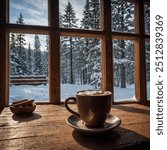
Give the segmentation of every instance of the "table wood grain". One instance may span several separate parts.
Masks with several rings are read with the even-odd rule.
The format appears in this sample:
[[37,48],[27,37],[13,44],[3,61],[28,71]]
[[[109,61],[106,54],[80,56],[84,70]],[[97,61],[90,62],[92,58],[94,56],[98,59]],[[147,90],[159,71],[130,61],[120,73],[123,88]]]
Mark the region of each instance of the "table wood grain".
[[[149,150],[150,144],[150,112],[149,107],[137,104],[127,104],[117,105],[113,106],[110,113],[119,117],[122,122],[120,126],[108,134],[107,135],[89,136],[83,135],[79,133],[75,130],[66,124],[66,118],[71,114],[65,109],[64,105],[50,105],[37,105],[35,112],[31,115],[25,115],[19,116],[13,115],[8,106],[3,110],[0,115],[0,150],[28,150],[32,149],[36,150],[64,150],[68,149],[73,150],[84,150],[88,149],[101,150],[114,150],[116,149],[131,150],[135,149],[136,150],[140,149],[145,150]],[[76,105],[71,103],[71,107],[76,110]]]

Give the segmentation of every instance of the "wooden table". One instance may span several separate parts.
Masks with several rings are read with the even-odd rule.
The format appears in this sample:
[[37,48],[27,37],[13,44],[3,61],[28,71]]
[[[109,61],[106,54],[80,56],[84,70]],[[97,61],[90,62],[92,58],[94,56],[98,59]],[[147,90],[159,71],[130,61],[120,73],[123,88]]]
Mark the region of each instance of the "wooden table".
[[[111,113],[121,118],[122,121],[121,126],[113,130],[110,134],[106,135],[96,136],[87,136],[80,134],[72,128],[66,124],[65,120],[70,113],[67,111],[63,105],[37,105],[36,111],[31,115],[16,116],[11,113],[9,108],[5,108],[0,115],[0,150],[23,150],[27,149],[48,150],[61,150],[65,149],[78,150],[86,149],[105,150],[111,149],[138,150],[149,150],[150,140],[149,128],[150,124],[149,111],[149,107],[136,104],[127,104],[125,105],[116,105],[112,107]],[[76,109],[76,105],[72,103],[72,107]]]

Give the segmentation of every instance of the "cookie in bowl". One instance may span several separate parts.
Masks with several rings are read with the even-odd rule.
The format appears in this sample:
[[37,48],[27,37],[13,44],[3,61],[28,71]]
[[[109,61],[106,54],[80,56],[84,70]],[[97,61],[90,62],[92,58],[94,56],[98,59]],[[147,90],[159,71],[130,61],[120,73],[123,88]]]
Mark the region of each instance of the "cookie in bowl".
[[10,109],[13,114],[29,114],[33,112],[34,112],[35,108],[36,110],[36,105],[34,101],[35,100],[31,100],[26,99],[22,100],[21,100],[13,102],[11,106],[10,104]]

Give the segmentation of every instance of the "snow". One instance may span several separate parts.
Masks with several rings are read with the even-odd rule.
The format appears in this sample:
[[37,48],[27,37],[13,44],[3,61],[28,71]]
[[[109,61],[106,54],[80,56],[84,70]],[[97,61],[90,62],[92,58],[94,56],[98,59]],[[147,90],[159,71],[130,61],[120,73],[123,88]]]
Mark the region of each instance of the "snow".
[[47,101],[49,98],[48,90],[49,91],[48,85],[35,85],[37,86],[33,85],[11,85],[10,88],[10,93],[9,100],[10,102],[20,99],[34,99],[38,101]]
[[[49,97],[49,88],[48,84],[46,85],[35,85],[37,86],[31,85],[14,85],[10,86],[10,102],[20,99],[26,99],[26,98],[30,99],[34,99],[41,102],[48,101]],[[71,96],[75,96],[76,92],[82,90],[90,90],[94,89],[94,86],[88,85],[77,85],[65,84],[61,84],[61,101],[63,101],[67,98]],[[128,99],[133,99],[135,98],[134,93],[134,87],[133,85],[131,86],[127,86],[127,88],[122,88],[114,87],[114,99],[117,101]],[[149,83],[147,84],[148,92],[148,96],[149,98],[150,90]]]
[[90,85],[80,85],[66,84],[61,84],[61,101],[65,101],[65,99],[71,96],[75,96],[75,95],[77,91],[88,90],[94,89],[94,87]]
[[134,87],[130,87],[130,86],[126,88],[124,88],[114,87],[114,99],[117,101],[128,100],[132,100],[130,99],[134,100],[135,98],[135,93],[134,89],[135,91]]

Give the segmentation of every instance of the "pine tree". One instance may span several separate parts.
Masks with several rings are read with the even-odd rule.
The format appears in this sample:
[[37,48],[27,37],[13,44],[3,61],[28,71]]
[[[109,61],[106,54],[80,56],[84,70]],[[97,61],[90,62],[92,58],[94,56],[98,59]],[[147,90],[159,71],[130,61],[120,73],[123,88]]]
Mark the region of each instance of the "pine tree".
[[[89,40],[89,51],[88,60],[90,68],[92,68],[92,70],[91,72],[89,71],[91,74],[91,84],[95,86],[95,88],[100,88],[101,84],[101,55],[100,44],[100,40],[98,39],[94,39],[94,38]],[[91,29],[98,30],[100,29],[100,5],[99,0],[90,0],[90,5],[91,17],[90,21],[91,25]]]
[[16,65],[17,67],[16,60],[16,37],[14,33],[11,33],[10,36],[10,73],[11,75],[15,75],[16,73]]
[[[82,76],[83,84],[91,84],[95,86],[95,88],[99,88],[101,84],[101,56],[100,45],[100,41],[99,39],[91,38],[83,38],[81,39],[82,43],[82,47],[81,50],[83,54],[83,60],[85,65],[82,68]],[[99,0],[86,0],[83,13],[83,18],[81,21],[81,28],[86,29],[90,29],[99,30],[100,28],[100,5]]]
[[[15,48],[13,50],[14,54],[13,61],[14,59],[15,68],[15,72],[14,70],[13,75],[26,75],[28,71],[28,67],[26,63],[26,50],[24,46],[26,45],[26,41],[24,37],[25,35],[21,33],[17,33],[17,34],[13,34],[12,37],[13,39],[14,35],[15,35],[15,41],[12,42],[15,42]],[[20,13],[18,20],[15,22],[18,24],[24,24],[24,19],[22,13]]]
[[32,75],[33,71],[32,73],[32,53],[31,44],[29,42],[28,46],[27,59],[28,69],[28,73],[26,74],[31,75]]
[[[24,37],[26,35],[19,33],[15,36],[17,36],[16,40],[16,44],[19,49],[19,55],[21,55],[22,51],[24,53],[22,50],[26,44],[25,41],[26,41]],[[17,24],[21,24],[21,25],[25,24],[24,21],[24,19],[22,13],[20,13],[18,20],[16,22]]]
[[147,82],[150,82],[150,43],[148,42],[147,41],[145,45],[146,53],[146,76]]
[[146,34],[150,34],[150,6],[148,5],[144,5],[145,15],[145,30]]
[[100,4],[99,0],[86,0],[86,1],[83,12],[83,17],[81,21],[81,28],[84,29],[88,29],[99,30],[100,28]]
[[16,35],[13,33],[11,33],[10,36],[10,49],[15,49],[16,47]]
[[99,30],[100,28],[100,5],[99,0],[90,0],[90,5],[91,17],[90,15],[91,22],[90,20],[91,29]]
[[49,38],[50,37],[46,36],[46,45],[45,46],[46,48],[43,53],[43,64],[42,62],[43,66],[42,64],[43,68],[43,70],[42,68],[43,72],[43,75],[46,75],[48,78],[48,59],[49,45]]
[[[83,60],[82,59],[83,64],[81,68],[82,68],[81,73],[81,78],[82,84],[89,84],[91,79],[91,73],[89,73],[90,71],[88,65],[88,60],[87,60],[89,52],[89,40],[91,39],[85,38],[81,38],[80,41],[81,48],[79,49]],[[91,13],[90,2],[91,1],[87,0],[86,1],[83,12],[83,17],[81,21],[81,29],[91,29]]]
[[113,31],[126,32],[130,32],[130,33],[134,32],[134,4],[131,2],[122,1],[118,0],[112,0],[111,6],[112,8],[112,29]]
[[59,27],[63,28],[61,27],[63,27],[62,22],[63,24],[63,17],[61,13],[59,13]]
[[[118,86],[122,88],[126,88],[126,84],[129,82],[132,83],[134,71],[134,62],[132,59],[134,58],[128,58],[128,56],[129,54],[133,56],[133,42],[129,41],[119,40],[113,42],[114,46],[113,50],[114,56],[114,67],[115,71],[114,76],[115,86]],[[125,32],[130,32],[130,33],[134,32],[134,8],[134,4],[130,2],[115,0],[113,0],[112,3],[112,30],[116,31]]]
[[91,29],[91,13],[90,4],[89,0],[86,0],[86,4],[85,4],[83,13],[83,17],[81,21],[81,28],[84,29]]
[[96,89],[97,88],[100,88],[101,84],[101,56],[100,41],[99,39],[90,39],[89,42],[89,50],[87,59],[88,65],[88,74],[91,75],[90,84],[94,85]]
[[37,75],[41,75],[42,73],[42,66],[41,51],[41,45],[40,40],[38,35],[35,35],[34,40],[34,70],[33,74]]
[[[68,78],[69,75],[69,82],[68,79],[67,80],[68,83],[73,84],[75,83],[74,74],[74,66],[73,62],[74,56],[73,57],[74,53],[75,44],[75,38],[71,37],[63,37],[61,40],[62,46],[61,48],[62,52],[61,50],[61,55],[64,56],[65,54],[65,60],[63,61],[67,62],[64,64],[67,65],[61,68],[62,72],[66,72],[66,76],[65,78]],[[65,8],[65,12],[62,16],[62,27],[69,28],[78,28],[77,25],[78,18],[77,20],[76,15],[76,14],[71,3],[68,0],[68,3],[66,7]],[[67,70],[64,70],[65,69]]]
[[[146,76],[147,82],[150,82],[150,43],[149,42],[145,42],[146,57]],[[145,32],[146,34],[150,34],[150,6],[148,5],[144,5],[145,15]]]
[[77,23],[78,19],[76,18],[76,14],[71,3],[68,1],[68,3],[66,7],[65,8],[65,12],[62,16],[62,20],[63,22],[62,26],[66,28],[78,28]]

